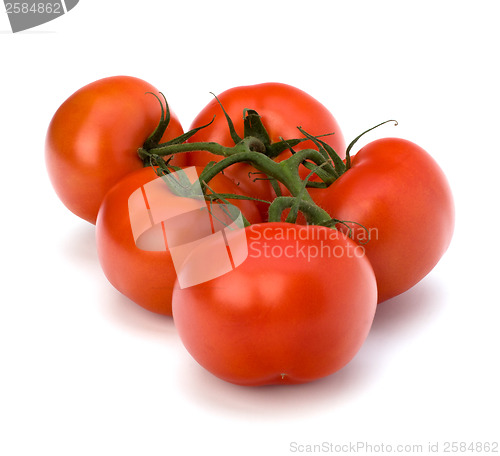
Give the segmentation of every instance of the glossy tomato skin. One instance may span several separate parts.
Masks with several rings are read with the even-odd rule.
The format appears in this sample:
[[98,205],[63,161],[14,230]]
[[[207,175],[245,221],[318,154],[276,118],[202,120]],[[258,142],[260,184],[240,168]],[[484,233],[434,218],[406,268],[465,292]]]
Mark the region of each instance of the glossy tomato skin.
[[[137,154],[137,150],[154,130],[160,120],[161,110],[158,100],[152,95],[145,92],[152,92],[160,96],[157,89],[141,79],[125,76],[115,76],[98,80],[83,87],[70,96],[58,109],[52,119],[47,132],[45,152],[47,170],[54,188],[60,199],[72,212],[91,223],[95,223],[99,207],[107,191],[123,176],[144,166]],[[181,135],[183,131],[179,121],[172,111],[171,120],[163,138],[164,141]],[[182,166],[184,162],[181,157],[176,164]]]
[[[364,246],[377,278],[378,292],[378,301],[382,302],[411,288],[432,270],[447,249],[451,241],[454,227],[454,204],[450,186],[442,170],[435,161],[424,149],[409,141],[397,138],[384,138],[365,145],[353,158],[352,167],[326,190],[311,189],[312,198],[334,217],[346,221],[352,221],[362,224],[370,234],[370,241]],[[357,225],[348,224],[353,231],[353,238],[363,243],[368,240],[367,231]],[[347,231],[346,226],[338,225],[339,229]]]
[[[319,226],[307,227],[280,222],[258,224],[245,228],[249,254],[242,263],[230,272],[212,280],[182,289],[177,282],[173,296],[173,318],[182,341],[196,361],[217,377],[232,383],[250,386],[303,383],[329,375],[339,370],[351,360],[364,342],[372,323],[376,306],[376,284],[372,269],[361,248],[355,253],[353,249],[357,245],[340,232]],[[203,246],[209,254],[212,245]]]
[[[145,191],[147,185],[158,179],[157,173],[149,167],[130,173],[118,182],[107,194],[99,211],[96,226],[96,239],[98,256],[103,271],[110,282],[116,289],[136,303],[149,311],[168,316],[172,315],[171,297],[176,275],[171,253],[162,240],[154,247],[141,247],[133,227],[145,222],[141,218],[145,214],[138,214],[129,208],[129,202],[132,194]],[[177,241],[181,244],[211,234],[210,228],[203,224],[205,219],[191,218],[189,225],[178,225]],[[212,188],[221,193],[237,193],[239,189],[228,179],[219,174],[210,183]],[[251,223],[260,222],[260,214],[252,201],[232,200],[244,213]],[[158,198],[158,192],[163,192],[162,187],[153,187],[148,195],[149,203]],[[197,175],[202,171],[198,168]]]
[[[297,128],[299,126],[312,135],[336,133],[321,139],[334,148],[341,157],[345,157],[345,141],[339,125],[330,111],[317,100],[302,90],[286,84],[278,83],[264,83],[235,87],[225,91],[217,97],[232,121],[239,136],[243,138],[243,110],[250,109],[257,111],[270,137],[272,143],[285,139],[303,138],[303,136]],[[228,147],[234,146],[223,111],[215,98],[206,105],[193,122],[190,128],[195,128],[207,124],[216,116],[212,124],[196,133],[188,142],[204,142],[213,141]],[[240,163],[226,169],[225,174],[237,182],[245,193],[260,199],[271,200],[276,196],[269,182],[255,179],[262,178],[250,164]],[[199,151],[188,154],[189,165],[204,166],[211,161],[218,161],[223,158],[206,152]],[[310,140],[293,147],[297,150],[316,147]],[[279,161],[291,155],[288,150],[278,157]],[[267,211],[268,205],[259,205],[264,215]]]

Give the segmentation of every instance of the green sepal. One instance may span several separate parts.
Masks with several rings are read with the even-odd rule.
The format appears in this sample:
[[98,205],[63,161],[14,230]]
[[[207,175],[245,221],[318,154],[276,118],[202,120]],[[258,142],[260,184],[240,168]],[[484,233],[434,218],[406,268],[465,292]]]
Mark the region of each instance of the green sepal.
[[162,96],[165,103],[165,109],[160,98],[155,93],[151,92],[145,92],[154,96],[158,101],[160,105],[161,109],[161,116],[160,121],[155,129],[147,139],[144,143],[143,148],[148,150],[157,146],[168,126],[170,121],[170,112],[168,104],[166,98],[164,94],[160,92]]
[[340,157],[332,147],[325,142],[312,135],[308,133],[300,127],[298,127],[299,131],[303,134],[309,139],[318,147],[318,151],[328,160],[330,159],[334,166],[335,173],[333,174],[337,177],[342,174],[345,170],[345,165]]
[[214,93],[210,92],[215,98],[222,110],[225,116],[228,126],[230,133],[230,135],[235,145],[239,143],[242,139],[237,133],[231,118],[229,116],[225,110],[222,104]]
[[[336,175],[336,171],[330,172],[326,171],[316,164],[308,161],[303,161],[302,165],[311,171],[312,171],[324,182],[322,182],[325,186],[329,186],[338,176]],[[307,187],[311,187],[314,181],[309,181]],[[326,166],[326,161],[325,164]]]
[[198,127],[195,128],[181,135],[166,142],[158,144],[157,147],[160,147],[172,145],[181,144],[186,141],[199,131],[211,125],[215,119],[215,115],[214,118],[208,123],[202,126]]
[[262,142],[265,145],[266,153],[271,143],[270,137],[261,120],[261,116],[254,110],[248,109],[244,109],[244,137],[252,137],[256,138]]
[[395,120],[387,120],[365,131],[359,135],[353,140],[351,142],[348,146],[346,150],[346,169],[350,169],[351,165],[351,159],[350,152],[355,143],[364,135],[369,132],[380,126],[390,122],[395,122],[395,127],[399,123]]

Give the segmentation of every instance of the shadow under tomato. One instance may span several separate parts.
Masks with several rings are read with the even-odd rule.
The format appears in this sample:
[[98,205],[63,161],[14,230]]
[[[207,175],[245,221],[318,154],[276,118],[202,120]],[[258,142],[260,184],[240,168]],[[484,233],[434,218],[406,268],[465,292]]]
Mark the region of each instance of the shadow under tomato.
[[114,325],[123,328],[126,332],[134,333],[140,337],[153,338],[163,342],[173,337],[177,338],[177,334],[171,317],[166,316],[154,313],[147,310],[138,305],[115,289],[106,279],[103,273],[103,279],[100,286],[101,290],[100,296],[102,297],[101,302],[102,315]]
[[402,334],[407,335],[424,331],[428,323],[435,319],[442,310],[445,303],[443,285],[431,276],[428,276],[409,290],[402,294],[379,304],[375,316],[370,335],[374,337],[382,336],[397,339]]
[[153,338],[163,341],[171,335],[176,334],[172,318],[156,314],[144,309],[116,290],[107,280],[101,268],[97,254],[95,236],[95,226],[89,223],[81,221],[69,231],[67,236],[62,242],[62,247],[64,254],[71,261],[95,277],[94,285],[99,289],[99,304],[103,317],[112,322],[114,326],[120,327],[141,337]]
[[368,366],[372,364],[383,370],[395,368],[394,361],[407,346],[412,344],[413,339],[422,339],[422,346],[426,347],[425,333],[438,319],[446,304],[446,300],[444,296],[444,286],[438,281],[429,276],[406,292],[398,296],[379,304],[377,309],[372,327],[367,339],[359,354],[360,362]]
[[254,416],[260,419],[279,420],[297,417],[297,410],[309,413],[337,407],[344,403],[348,403],[351,397],[355,397],[358,391],[366,387],[370,380],[370,374],[356,358],[341,370],[330,376],[308,383],[296,385],[273,385],[253,387],[235,385],[217,378],[200,366],[187,354],[179,365],[178,380],[179,390],[183,391],[187,400],[207,409],[223,414],[228,412],[239,414],[243,418]]
[[229,411],[246,416],[253,414],[259,418],[280,419],[296,416],[297,409],[309,413],[315,413],[341,406],[370,392],[382,376],[396,347],[401,347],[405,339],[413,337],[424,332],[427,325],[442,309],[442,290],[436,282],[428,278],[404,294],[380,304],[370,333],[362,348],[350,363],[339,371],[329,376],[310,383],[297,385],[246,387],[231,384],[217,378],[196,363],[187,352],[179,364],[178,381],[180,391],[184,391],[187,399],[212,410]]
[[93,268],[100,268],[97,254],[95,236],[95,226],[82,220],[78,220],[77,222],[68,233],[62,243],[62,247],[64,255],[76,264],[86,267],[89,266]]

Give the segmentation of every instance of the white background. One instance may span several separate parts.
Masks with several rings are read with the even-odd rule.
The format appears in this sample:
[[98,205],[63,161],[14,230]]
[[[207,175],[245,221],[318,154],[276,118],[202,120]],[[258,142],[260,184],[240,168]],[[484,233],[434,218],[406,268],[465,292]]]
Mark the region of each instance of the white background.
[[[195,455],[215,451],[221,455],[288,455],[299,444],[366,442],[373,445],[421,444],[438,443],[441,455],[446,442],[499,442],[499,247],[498,185],[500,105],[499,27],[496,1],[259,1],[163,1],[83,0],[67,15],[29,31],[12,35],[6,14],[0,12],[0,124],[1,184],[0,413],[0,455]],[[356,358],[339,373],[315,383],[291,387],[241,388],[218,380],[195,363],[180,342],[172,321],[146,312],[116,292],[102,274],[95,251],[94,228],[67,211],[50,187],[44,164],[44,137],[49,121],[60,104],[76,89],[99,78],[119,74],[142,77],[163,91],[186,128],[211,96],[233,86],[271,81],[287,82],[311,93],[334,113],[348,140],[384,119],[397,118],[399,127],[387,125],[371,133],[360,145],[382,136],[400,136],[418,143],[433,155],[448,176],[454,192],[457,212],[456,231],[451,247],[438,266],[412,290],[379,306],[371,334]]]

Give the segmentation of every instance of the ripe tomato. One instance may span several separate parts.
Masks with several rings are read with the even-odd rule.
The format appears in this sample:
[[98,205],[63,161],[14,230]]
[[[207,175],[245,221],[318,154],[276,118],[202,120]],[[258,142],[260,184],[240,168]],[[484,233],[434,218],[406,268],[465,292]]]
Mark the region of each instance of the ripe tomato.
[[[214,214],[214,208],[202,201],[174,196],[167,185],[150,166],[129,174],[117,183],[106,195],[99,211],[96,226],[96,239],[98,256],[103,270],[110,283],[120,292],[141,306],[153,312],[171,316],[171,295],[176,276],[174,261],[170,247],[175,244],[178,259],[180,250],[186,245],[190,248],[201,239],[220,229],[220,214],[209,218],[207,212]],[[211,188],[220,193],[239,193],[239,188],[223,175],[218,175],[208,183]],[[252,224],[260,221],[260,214],[252,201],[244,200],[231,200],[245,215]],[[198,176],[202,169],[197,169]]]
[[[343,367],[354,357],[366,338],[372,323],[376,307],[376,282],[370,263],[363,254],[363,248],[357,245],[341,232],[320,226],[303,226],[280,222],[256,224],[246,228],[244,239],[228,236],[227,244],[239,260],[234,269],[211,280],[182,289],[177,282],[173,294],[173,318],[182,341],[195,360],[213,374],[229,382],[245,385],[287,384],[308,382],[329,375]],[[211,259],[218,247],[210,240],[193,250],[194,259],[201,261]],[[199,263],[188,259],[179,277],[199,274]]]
[[[144,166],[137,154],[138,150],[160,122],[161,110],[158,100],[146,91],[160,94],[152,85],[138,78],[123,76],[105,78],[86,85],[73,94],[59,107],[49,126],[46,139],[46,163],[49,175],[56,192],[62,201],[72,212],[91,223],[95,223],[99,207],[107,191],[123,176]],[[163,142],[183,134],[181,125],[172,111],[170,123],[163,137]],[[182,166],[179,156],[175,164]]]
[[454,228],[454,206],[451,190],[444,174],[436,162],[424,149],[409,141],[397,138],[387,138],[374,141],[363,147],[352,159],[352,167],[327,189],[311,189],[310,193],[315,201],[337,219],[356,222],[365,228],[355,224],[337,225],[339,229],[346,231],[352,229],[353,238],[363,243],[370,239],[365,246],[367,256],[371,262],[377,279],[379,303],[408,290],[432,270],[449,246]]
[[[300,126],[311,135],[334,134],[323,138],[341,157],[345,157],[345,143],[343,135],[335,118],[323,104],[300,89],[281,83],[264,83],[260,84],[231,88],[218,96],[219,103],[215,98],[200,112],[191,125],[192,129],[205,125],[215,118],[212,124],[196,133],[188,142],[215,142],[228,147],[234,145],[227,122],[219,102],[232,120],[236,131],[241,138],[244,134],[243,121],[243,113],[246,108],[257,111],[272,143],[280,142],[280,138],[287,139],[302,138],[303,136],[296,127]],[[276,196],[272,187],[250,164],[238,163],[226,169],[225,174],[239,184],[245,193],[260,199],[271,200]],[[221,157],[202,151],[188,153],[188,161],[190,165],[204,166],[211,161],[220,161]],[[311,141],[306,141],[293,148],[297,150],[316,147]],[[263,214],[267,214],[268,204],[257,205]],[[290,151],[285,151],[277,160],[290,156]]]

